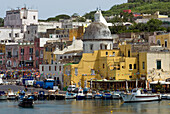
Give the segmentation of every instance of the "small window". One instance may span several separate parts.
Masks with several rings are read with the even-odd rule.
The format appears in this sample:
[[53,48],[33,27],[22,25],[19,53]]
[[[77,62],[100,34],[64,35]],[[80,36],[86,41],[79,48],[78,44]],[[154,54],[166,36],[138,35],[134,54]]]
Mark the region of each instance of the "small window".
[[95,75],[95,70],[93,69],[91,69],[91,75]]
[[103,64],[103,70],[105,68],[105,64]]
[[30,34],[30,31],[27,31],[28,34]]
[[93,50],[93,44],[90,44],[90,50]]
[[160,40],[157,40],[157,43],[160,47],[161,43]]
[[132,76],[129,76],[129,78],[132,78]]
[[129,64],[129,70],[132,70],[132,64]]
[[61,66],[59,66],[59,71],[61,71]]
[[51,60],[51,64],[53,64],[53,60]]
[[107,50],[107,45],[105,45],[105,50]]
[[128,50],[128,57],[130,57],[130,50]]
[[157,69],[161,69],[161,60],[157,60]]
[[106,52],[106,55],[108,55],[108,52]]
[[167,40],[165,40],[165,47],[167,47]]
[[57,68],[55,65],[55,70],[56,72]]
[[100,48],[102,51],[102,44],[100,44]]
[[75,74],[77,77],[78,73],[78,68],[75,68]]
[[42,66],[42,71],[44,71],[44,66]]
[[34,21],[36,18],[36,16],[33,16]]
[[143,65],[143,69],[145,69],[145,62],[143,62],[142,65]]
[[51,66],[49,66],[49,71],[51,71]]
[[115,56],[115,52],[113,52],[113,56]]
[[62,56],[60,56],[60,59],[62,59]]
[[134,69],[136,69],[136,64],[134,64]]

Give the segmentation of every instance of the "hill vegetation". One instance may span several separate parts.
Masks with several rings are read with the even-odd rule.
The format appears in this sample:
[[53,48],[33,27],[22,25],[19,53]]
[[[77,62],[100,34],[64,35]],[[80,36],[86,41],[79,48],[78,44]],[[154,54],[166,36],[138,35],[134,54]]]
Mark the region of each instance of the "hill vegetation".
[[[148,13],[153,14],[157,11],[161,12],[160,13],[160,14],[167,15],[170,17],[170,2],[164,2],[160,1],[162,2],[142,2],[126,3],[118,5],[116,5],[110,8],[110,10],[104,11],[102,12],[104,16],[118,15],[124,10],[130,9],[133,11],[131,12],[142,13]],[[86,13],[84,16],[89,19],[94,19],[94,15],[95,11],[93,11],[89,13]]]

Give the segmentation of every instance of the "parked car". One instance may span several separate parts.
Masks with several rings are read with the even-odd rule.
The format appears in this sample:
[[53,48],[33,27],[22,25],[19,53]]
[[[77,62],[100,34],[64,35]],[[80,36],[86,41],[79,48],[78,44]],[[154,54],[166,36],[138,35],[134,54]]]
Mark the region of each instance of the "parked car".
[[75,90],[76,86],[74,85],[69,85],[67,89],[67,91],[69,91],[70,92]]

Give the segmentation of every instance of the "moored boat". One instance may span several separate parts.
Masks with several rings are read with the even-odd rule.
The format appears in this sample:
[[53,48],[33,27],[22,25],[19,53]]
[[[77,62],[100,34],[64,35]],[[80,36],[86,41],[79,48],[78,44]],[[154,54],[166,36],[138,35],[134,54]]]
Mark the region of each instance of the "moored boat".
[[25,97],[22,99],[20,99],[18,106],[25,108],[32,108],[34,103],[33,100],[35,100],[31,97]]
[[8,100],[15,100],[16,99],[16,95],[13,91],[9,91],[7,97]]
[[122,98],[124,102],[142,102],[153,101],[157,101],[161,100],[161,95],[159,94],[142,94],[140,89],[138,89],[136,88],[132,90],[132,93],[122,94]]
[[94,99],[102,99],[103,95],[101,93],[97,92],[94,96]]
[[76,99],[76,95],[78,95],[76,93],[68,92],[67,91],[65,98],[66,99]]
[[112,94],[112,99],[121,99],[121,94],[120,96],[121,92],[117,91],[114,91]]
[[45,92],[43,91],[39,91],[38,98],[38,100],[45,100]]
[[105,99],[112,99],[112,95],[110,91],[107,90],[106,92],[105,90],[102,98]]
[[78,93],[76,97],[77,100],[81,100],[85,99],[85,96],[83,92],[83,89],[80,88],[78,91]]
[[0,91],[0,100],[7,100],[7,97],[5,92],[4,91]]

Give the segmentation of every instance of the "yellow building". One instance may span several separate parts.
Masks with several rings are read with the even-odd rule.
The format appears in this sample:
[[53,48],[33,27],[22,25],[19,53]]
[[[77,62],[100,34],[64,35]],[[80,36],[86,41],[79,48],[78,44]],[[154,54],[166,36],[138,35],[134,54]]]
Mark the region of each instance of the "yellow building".
[[[96,79],[98,80],[103,79],[126,80],[134,80],[137,78],[138,74],[138,67],[137,58],[131,56],[131,45],[121,44],[119,46],[120,49],[108,50],[102,50],[94,51],[94,53],[83,53],[83,55],[81,61],[77,64],[65,65],[64,68],[64,87],[65,87],[71,84],[75,84],[78,86],[81,82],[81,86],[84,87],[84,84],[92,79]],[[90,85],[90,83],[85,84],[89,87]]]
[[77,40],[77,38],[82,38],[83,34],[84,36],[85,27],[83,26],[78,26],[80,27],[76,28],[69,29],[69,41],[72,41],[73,39],[74,36]]
[[170,49],[170,33],[166,34],[164,34],[158,35],[156,36],[156,40],[157,44],[165,48],[166,48]]

